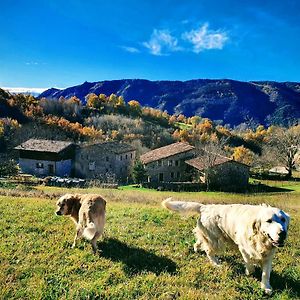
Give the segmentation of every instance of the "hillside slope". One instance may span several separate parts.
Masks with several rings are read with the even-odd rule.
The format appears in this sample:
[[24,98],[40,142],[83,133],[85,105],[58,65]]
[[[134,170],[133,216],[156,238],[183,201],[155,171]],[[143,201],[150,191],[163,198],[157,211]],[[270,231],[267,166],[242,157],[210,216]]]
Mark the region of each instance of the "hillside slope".
[[178,113],[182,113],[187,116],[197,115],[215,120],[222,120],[224,124],[228,124],[232,126],[251,120],[261,124],[277,124],[286,125],[300,118],[300,83],[284,82],[283,83],[267,81],[253,82],[245,82],[223,79],[225,80],[213,80],[201,79],[186,81],[153,81],[138,79],[126,79],[122,80],[118,80],[94,82],[93,83],[87,82],[77,86],[67,88],[63,90],[54,89],[50,89],[42,93],[40,97],[52,98],[57,99],[62,96],[67,97],[76,96],[85,102],[85,96],[90,93],[110,95],[112,93],[123,96],[126,101],[134,99],[138,100],[142,105],[167,110],[169,114]]

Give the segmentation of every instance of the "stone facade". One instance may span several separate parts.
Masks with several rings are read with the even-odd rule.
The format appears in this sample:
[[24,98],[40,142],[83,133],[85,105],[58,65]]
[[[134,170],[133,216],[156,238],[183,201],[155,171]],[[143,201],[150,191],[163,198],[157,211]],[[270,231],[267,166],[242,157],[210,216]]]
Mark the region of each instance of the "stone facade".
[[72,163],[74,155],[74,146],[71,142],[48,140],[31,139],[14,148],[19,151],[19,165],[22,171],[22,172],[34,175],[39,177],[52,176],[70,176],[72,171]]
[[23,158],[19,158],[19,165],[21,169],[24,173],[26,173],[34,175],[38,177],[42,177],[51,175],[60,176],[58,177],[70,176],[71,172],[72,164],[72,159],[56,161],[52,160],[33,159]]
[[230,191],[235,192],[244,191],[247,189],[249,181],[249,166],[232,160],[220,164],[210,168],[203,174],[202,181],[208,183],[210,189],[214,189],[224,191]]
[[148,182],[158,183],[161,182],[176,182],[185,181],[189,179],[187,172],[187,165],[185,164],[185,160],[190,159],[194,156],[194,147],[189,145],[186,143],[176,143],[150,151],[141,156],[141,160],[144,165],[147,172],[148,178]]
[[74,171],[77,177],[89,179],[98,179],[107,182],[119,182],[126,183],[130,178],[132,169],[135,159],[135,149],[129,145],[124,143],[110,142],[103,143],[81,145],[77,147],[75,156]]

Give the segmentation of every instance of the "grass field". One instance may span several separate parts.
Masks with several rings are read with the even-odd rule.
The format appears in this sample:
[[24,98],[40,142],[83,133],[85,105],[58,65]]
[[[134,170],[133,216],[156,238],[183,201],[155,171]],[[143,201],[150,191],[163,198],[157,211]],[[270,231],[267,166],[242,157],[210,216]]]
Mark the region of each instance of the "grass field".
[[[182,193],[160,192],[126,187],[116,190],[89,189],[88,192],[100,192],[107,200],[107,221],[104,239],[97,243],[102,252],[93,256],[90,244],[82,241],[76,249],[71,249],[72,238],[75,232],[73,222],[67,217],[54,216],[55,200],[58,195],[71,190],[38,186],[34,190],[28,189],[20,191],[12,190],[6,192],[1,189],[0,204],[0,299],[190,299],[300,299],[300,183],[268,183],[289,190],[284,192],[256,194],[196,193]],[[227,250],[221,258],[223,264],[221,268],[215,268],[210,265],[205,255],[193,253],[193,239],[192,230],[196,221],[196,217],[184,218],[164,210],[160,206],[160,201],[168,196],[172,196],[177,199],[201,201],[207,203],[268,203],[282,208],[288,212],[292,218],[288,240],[286,246],[278,251],[274,258],[271,281],[274,291],[271,297],[265,296],[260,288],[260,272],[258,268],[254,276],[245,277],[241,256],[233,250]],[[71,191],[82,192],[88,190],[72,189]]]

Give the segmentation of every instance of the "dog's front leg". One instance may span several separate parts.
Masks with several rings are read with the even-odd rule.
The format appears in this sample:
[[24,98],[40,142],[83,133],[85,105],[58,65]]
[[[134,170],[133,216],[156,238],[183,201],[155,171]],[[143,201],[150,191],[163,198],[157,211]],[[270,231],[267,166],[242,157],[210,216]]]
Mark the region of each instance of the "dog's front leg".
[[83,233],[81,226],[79,225],[77,225],[76,230],[76,232],[72,246],[72,248],[75,248],[76,247],[76,243],[78,239],[82,236],[82,231]]
[[242,247],[239,247],[239,249],[241,253],[245,263],[245,274],[248,276],[254,272],[254,265],[253,265],[249,256]]
[[272,256],[262,261],[262,273],[261,288],[264,289],[265,293],[267,294],[271,294],[272,292],[272,288],[270,284],[270,275],[272,267]]

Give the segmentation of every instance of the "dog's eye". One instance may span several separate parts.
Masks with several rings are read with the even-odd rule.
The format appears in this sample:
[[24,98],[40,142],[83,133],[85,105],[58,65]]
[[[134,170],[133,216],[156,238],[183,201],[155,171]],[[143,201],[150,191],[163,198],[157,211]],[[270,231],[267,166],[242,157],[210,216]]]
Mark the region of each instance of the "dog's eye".
[[265,222],[272,223],[272,219],[269,219]]

